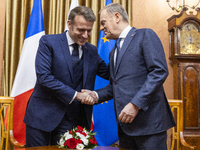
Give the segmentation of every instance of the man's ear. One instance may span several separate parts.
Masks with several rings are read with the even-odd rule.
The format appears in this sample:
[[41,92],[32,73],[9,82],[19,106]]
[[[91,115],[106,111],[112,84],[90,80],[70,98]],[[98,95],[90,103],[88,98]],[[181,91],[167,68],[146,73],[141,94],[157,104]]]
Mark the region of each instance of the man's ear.
[[114,16],[116,23],[119,23],[120,21],[121,16],[117,11],[114,15]]
[[72,27],[71,21],[68,20],[67,23],[68,29],[71,29],[71,25]]

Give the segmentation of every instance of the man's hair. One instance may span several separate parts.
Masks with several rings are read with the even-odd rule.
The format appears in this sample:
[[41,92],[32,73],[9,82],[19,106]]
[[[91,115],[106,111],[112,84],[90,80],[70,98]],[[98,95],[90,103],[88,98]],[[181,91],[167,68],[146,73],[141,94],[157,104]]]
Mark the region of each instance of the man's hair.
[[102,14],[100,13],[104,10],[106,10],[110,16],[114,15],[116,12],[120,14],[122,16],[123,20],[124,21],[128,23],[129,23],[128,19],[128,15],[125,9],[118,3],[112,3],[105,6],[105,7],[100,10],[99,14]]
[[70,11],[70,13],[68,19],[69,20],[71,21],[71,24],[74,24],[74,19],[76,15],[82,15],[85,19],[87,21],[94,22],[96,21],[96,17],[91,9],[91,8],[84,6],[78,6],[76,7]]

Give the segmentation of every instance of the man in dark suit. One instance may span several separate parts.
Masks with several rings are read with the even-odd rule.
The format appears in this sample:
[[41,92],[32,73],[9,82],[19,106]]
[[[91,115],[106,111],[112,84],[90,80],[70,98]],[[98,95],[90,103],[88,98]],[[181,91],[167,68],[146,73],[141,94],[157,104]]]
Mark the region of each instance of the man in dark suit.
[[89,7],[79,6],[70,11],[69,20],[67,23],[69,30],[61,34],[49,35],[45,35],[40,39],[38,51],[36,57],[36,63],[35,63],[37,78],[36,84],[27,106],[24,121],[26,124],[26,147],[50,145],[56,145],[60,138],[60,135],[78,125],[84,127],[90,130],[92,113],[92,106],[90,105],[81,104],[81,99],[88,97],[92,99],[87,93],[81,93],[81,89],[85,88],[93,91],[96,74],[108,80],[109,75],[108,68],[105,63],[98,54],[95,46],[87,42],[86,41],[91,34],[93,24],[96,18],[93,12]]
[[[168,70],[164,52],[161,42],[155,32],[150,29],[140,29],[132,28],[129,26],[127,13],[123,7],[117,3],[113,3],[104,7],[100,12],[100,29],[103,30],[108,39],[117,39],[116,46],[110,53],[109,58],[110,80],[110,84],[104,88],[96,91],[98,96],[91,92],[86,90],[85,91],[93,96],[97,100],[98,97],[98,104],[114,97],[114,101],[115,109],[118,125],[119,147],[124,148],[138,150],[166,150],[167,130],[175,125],[175,123],[163,89],[163,84],[168,75]],[[86,98],[85,103],[91,104],[90,103]]]

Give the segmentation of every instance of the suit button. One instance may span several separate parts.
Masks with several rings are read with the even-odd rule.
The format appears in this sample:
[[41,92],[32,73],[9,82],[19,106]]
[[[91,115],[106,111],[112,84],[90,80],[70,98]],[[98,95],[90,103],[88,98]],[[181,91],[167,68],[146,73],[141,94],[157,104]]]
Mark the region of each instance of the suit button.
[[115,84],[117,84],[117,82],[115,80]]

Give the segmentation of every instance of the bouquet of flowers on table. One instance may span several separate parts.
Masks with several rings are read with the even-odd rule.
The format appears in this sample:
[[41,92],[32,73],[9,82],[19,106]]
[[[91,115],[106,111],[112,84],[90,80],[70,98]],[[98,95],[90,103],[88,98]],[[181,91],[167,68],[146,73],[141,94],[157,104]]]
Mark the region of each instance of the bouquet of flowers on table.
[[96,142],[94,135],[97,133],[90,131],[85,130],[87,129],[80,127],[82,126],[77,126],[77,127],[72,129],[72,130],[65,133],[63,134],[65,135],[61,135],[61,138],[58,144],[59,146],[59,148],[76,149],[80,149],[78,150],[85,149],[92,149],[96,147],[97,145],[97,140]]

